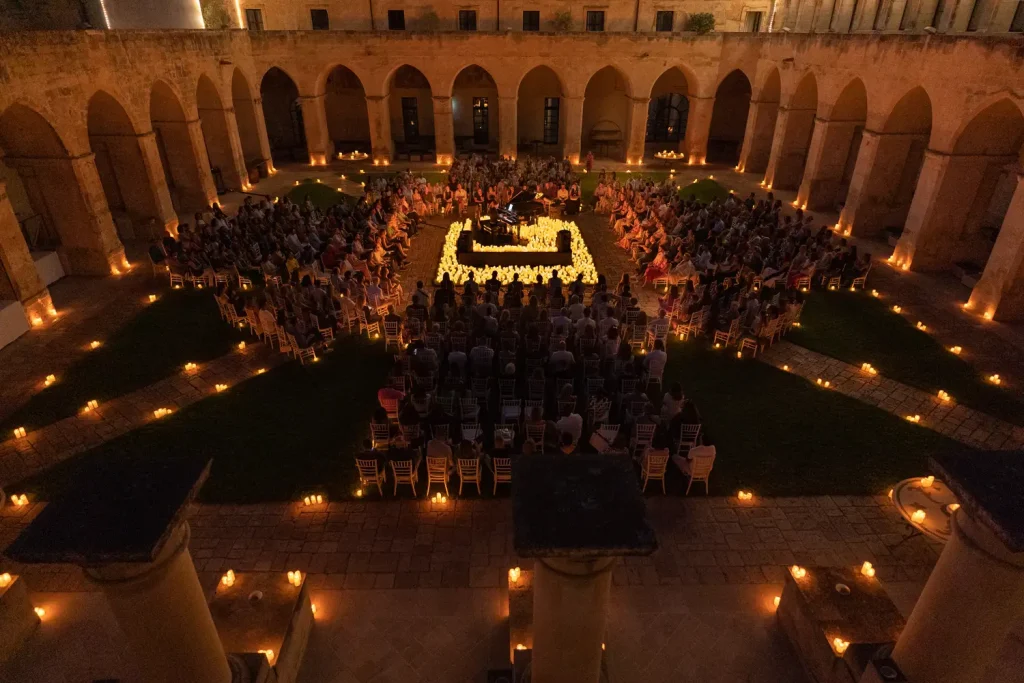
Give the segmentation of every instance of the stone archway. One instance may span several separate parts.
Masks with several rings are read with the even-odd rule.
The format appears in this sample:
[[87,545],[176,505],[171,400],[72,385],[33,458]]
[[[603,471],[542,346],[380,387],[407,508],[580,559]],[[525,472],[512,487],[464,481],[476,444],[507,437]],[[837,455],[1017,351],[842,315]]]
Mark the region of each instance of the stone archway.
[[333,144],[334,153],[349,153],[357,151],[368,154],[371,149],[371,134],[364,86],[356,74],[345,66],[338,65],[331,69],[326,79],[324,104],[328,135]]
[[814,120],[817,108],[818,91],[816,78],[813,73],[808,73],[802,78],[786,106],[780,106],[766,180],[769,187],[792,190],[797,189],[801,183],[814,129]]
[[262,163],[268,160],[261,145],[260,122],[258,118],[263,112],[257,112],[249,82],[240,69],[236,67],[232,76],[232,99],[236,124],[238,131],[241,148],[246,168],[258,167]]
[[584,97],[581,145],[581,154],[593,153],[595,157],[625,161],[626,157],[631,108],[627,83],[625,77],[615,67],[606,66],[595,73],[588,81]]
[[689,112],[689,97],[693,92],[685,72],[677,67],[673,67],[664,72],[653,85],[650,97],[645,135],[645,157],[663,150],[683,151]]
[[89,101],[87,112],[87,129],[90,147],[95,155],[97,168],[108,207],[114,217],[121,239],[160,237],[164,230],[175,230],[177,220],[162,172],[156,162],[158,154],[154,132],[141,134],[136,131],[125,109],[114,97],[104,91],[97,91]]
[[188,121],[179,98],[165,82],[157,81],[152,88],[150,98],[150,114],[159,154],[174,206],[178,213],[189,213],[207,208],[216,196],[209,170],[209,162],[206,157],[200,120]]
[[466,67],[459,72],[454,81],[452,91],[452,107],[456,150],[460,152],[490,152],[497,151],[499,144],[499,97],[496,83],[491,75],[486,69],[474,64]]
[[523,77],[518,88],[517,105],[517,154],[543,154],[562,158],[565,147],[565,136],[567,116],[564,110],[565,92],[560,78],[550,67],[542,65],[533,68]]
[[709,132],[706,160],[710,163],[723,163],[735,166],[739,160],[742,143],[745,132],[751,97],[751,86],[748,78],[742,71],[737,69],[729,73],[721,82],[716,91]]
[[[123,248],[116,234],[103,193],[102,183],[92,155],[72,156],[55,130],[43,116],[27,106],[16,104],[7,108],[0,117],[0,154],[2,158],[2,179],[15,221],[3,211],[4,240],[11,240],[14,249],[19,250],[21,244],[34,251],[58,251],[64,272],[77,274],[104,275],[124,265]],[[16,269],[4,262],[9,280],[21,279]]]
[[842,90],[828,115],[829,119],[816,118],[812,141],[805,170],[798,195],[798,201],[813,210],[832,210],[845,203],[847,193],[857,158],[867,114],[867,96],[865,86],[859,78],[855,78]]
[[433,160],[438,152],[438,133],[435,129],[435,113],[432,89],[428,80],[419,69],[406,64],[399,67],[391,74],[388,84],[389,111],[392,137],[396,152],[396,159],[403,160],[418,158]]
[[864,130],[856,164],[838,228],[845,234],[855,234],[859,236],[873,236],[888,227],[901,228],[906,219],[921,170],[932,127],[933,114],[930,98],[923,88],[915,87],[904,95],[893,108],[880,131]]
[[309,158],[304,122],[304,117],[297,86],[292,78],[278,67],[271,67],[263,77],[260,88],[264,117],[272,158],[275,165],[291,161],[306,162]]

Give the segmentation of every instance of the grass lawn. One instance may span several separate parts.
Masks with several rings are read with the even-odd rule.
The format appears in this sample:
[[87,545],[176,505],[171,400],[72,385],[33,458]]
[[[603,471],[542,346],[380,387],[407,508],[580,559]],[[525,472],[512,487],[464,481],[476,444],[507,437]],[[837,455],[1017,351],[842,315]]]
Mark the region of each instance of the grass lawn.
[[665,374],[666,388],[673,381],[680,381],[687,397],[697,405],[709,439],[717,446],[717,458],[711,478],[711,494],[728,495],[744,487],[763,495],[879,494],[899,480],[927,473],[927,457],[938,453],[966,451],[966,446],[846,396],[819,388],[794,375],[753,360],[737,360],[733,354],[721,353],[691,342],[672,342]]
[[303,180],[301,184],[293,187],[288,193],[288,198],[293,202],[300,205],[304,204],[307,198],[318,208],[325,211],[337,204],[350,199],[347,195],[329,186],[307,178]]
[[117,438],[34,477],[21,486],[42,500],[49,500],[81,471],[99,462],[151,456],[213,458],[212,475],[200,494],[204,501],[244,503],[291,500],[312,489],[326,492],[334,500],[350,496],[357,484],[353,458],[367,432],[377,389],[383,385],[391,360],[380,343],[372,345],[364,339],[343,338],[320,363],[303,366],[294,361],[234,386],[227,392],[199,401],[171,416]]
[[230,351],[232,344],[245,337],[222,321],[210,292],[174,291],[166,290],[154,304],[143,309],[97,349],[87,353],[58,377],[57,383],[36,393],[26,404],[14,412],[0,427],[0,433],[7,433],[16,426],[23,426],[30,431],[75,414],[90,400],[106,401],[143,387],[178,372],[186,362],[202,362],[216,358]]
[[787,340],[857,366],[869,361],[882,375],[934,394],[941,388],[950,393],[956,401],[1015,424],[1024,425],[1024,403],[1008,389],[989,384],[980,371],[942,346],[933,336],[915,328],[916,320],[893,313],[890,309],[891,302],[883,302],[864,293],[837,292],[814,292],[808,297],[801,319],[801,328],[789,334]]

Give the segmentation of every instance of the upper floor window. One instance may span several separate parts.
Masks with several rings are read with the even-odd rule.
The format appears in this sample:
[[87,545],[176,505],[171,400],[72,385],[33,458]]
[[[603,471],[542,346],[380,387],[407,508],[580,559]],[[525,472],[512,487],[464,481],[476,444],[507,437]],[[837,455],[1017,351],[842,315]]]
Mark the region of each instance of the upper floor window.
[[602,10],[588,10],[586,13],[586,31],[591,32],[603,32],[605,23],[605,12]]
[[247,28],[251,31],[264,31],[264,26],[263,17],[261,9],[247,9],[245,11],[245,16]]
[[313,30],[329,30],[330,27],[328,9],[310,9],[311,25]]
[[760,32],[763,22],[764,12],[747,12],[745,19],[745,29],[747,32],[756,33]]
[[523,31],[540,31],[540,12],[536,10],[529,10],[527,11],[523,11]]
[[387,14],[388,16],[388,30],[405,30],[405,19],[404,10],[388,10]]
[[476,10],[459,10],[459,30],[464,31],[477,31],[477,14]]
[[656,31],[661,32],[670,32],[673,30],[674,22],[674,11],[668,10],[670,11],[657,11],[656,16]]

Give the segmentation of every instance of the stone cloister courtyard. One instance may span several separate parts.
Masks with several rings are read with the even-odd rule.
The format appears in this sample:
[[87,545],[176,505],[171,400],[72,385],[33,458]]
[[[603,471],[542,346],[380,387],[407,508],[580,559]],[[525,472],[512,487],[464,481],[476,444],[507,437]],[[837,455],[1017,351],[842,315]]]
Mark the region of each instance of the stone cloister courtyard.
[[[214,597],[226,571],[269,578],[300,570],[317,611],[297,680],[301,682],[487,681],[486,671],[507,669],[517,627],[508,570],[534,571],[536,560],[516,555],[512,504],[506,492],[452,496],[442,503],[362,490],[351,467],[387,366],[380,343],[341,338],[320,365],[300,366],[218,320],[205,292],[170,290],[165,275],[153,277],[142,241],[124,245],[132,270],[115,278],[69,277],[49,288],[60,319],[0,350],[0,423],[11,426],[0,445],[0,478],[8,495],[27,494],[28,504],[0,508],[0,549],[10,545],[60,492],[107,463],[193,451],[213,460],[213,469],[191,512],[188,547],[207,600]],[[676,378],[699,408],[719,455],[706,497],[699,487],[685,497],[681,479],[670,480],[668,496],[652,486],[646,495],[647,516],[659,543],[652,555],[623,558],[612,570],[603,662],[608,681],[711,681],[790,682],[811,680],[784,631],[775,607],[793,567],[856,569],[870,561],[881,587],[905,618],[910,615],[944,545],[913,530],[886,493],[902,479],[928,476],[930,455],[1024,449],[1024,420],[1018,390],[1024,380],[1024,328],[964,313],[961,306],[971,291],[948,276],[903,271],[885,264],[892,247],[879,239],[852,239],[876,258],[864,292],[813,292],[822,313],[805,312],[801,328],[757,358],[736,359],[695,340],[671,342],[666,384]],[[0,670],[0,681],[144,681],[109,603],[77,565],[65,563],[25,564],[0,555],[0,571],[18,575],[33,606],[44,610],[39,627]],[[254,191],[280,197],[311,180],[358,195],[359,164],[334,164],[325,169],[283,164]],[[576,218],[598,270],[612,281],[635,267],[611,237],[606,217],[586,213]],[[432,281],[449,220],[432,217],[415,240],[403,282]],[[765,194],[758,177],[714,165],[679,170],[679,185],[711,179],[740,196]],[[1023,680],[1024,625],[1016,623],[984,679],[1000,683]],[[935,365],[930,381],[947,382],[955,403],[945,406],[906,353],[934,358],[954,345],[962,347],[956,373]],[[845,356],[843,316],[869,315],[868,320],[895,320],[897,337],[869,329],[858,357]],[[50,373],[63,393],[47,403],[40,387]],[[666,171],[598,161],[621,174]],[[308,506],[300,499],[311,491],[327,491],[327,501]],[[24,438],[7,438],[16,419],[31,426]],[[816,224],[836,225],[840,215],[814,211]],[[222,195],[224,209],[234,211],[243,195]],[[76,410],[92,398],[100,403],[90,416]],[[646,307],[657,304],[649,286],[639,293]],[[862,373],[861,362],[881,368],[879,377]],[[171,407],[172,415],[154,421],[153,409]],[[124,345],[141,339],[152,347],[129,351]],[[199,362],[196,374],[182,373],[184,362]],[[128,362],[140,376],[120,379]],[[985,386],[993,373],[1003,379],[998,388]],[[779,191],[784,203],[796,200],[796,192]],[[436,174],[436,166],[412,163],[419,170]],[[740,489],[753,492],[753,500],[739,500]]]

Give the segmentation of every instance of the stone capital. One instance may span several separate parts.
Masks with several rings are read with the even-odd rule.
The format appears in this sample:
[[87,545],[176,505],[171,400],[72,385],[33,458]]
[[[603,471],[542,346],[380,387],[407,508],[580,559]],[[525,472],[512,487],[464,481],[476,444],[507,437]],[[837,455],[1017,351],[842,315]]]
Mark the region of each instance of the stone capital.
[[635,105],[641,104],[646,106],[650,103],[651,99],[650,97],[630,97],[631,102]]
[[381,102],[386,99],[389,95],[365,95],[365,99],[369,102],[375,102],[373,103]]
[[321,100],[325,97],[325,94],[313,95],[302,95],[300,94],[297,99],[302,103],[309,102],[315,102]]

